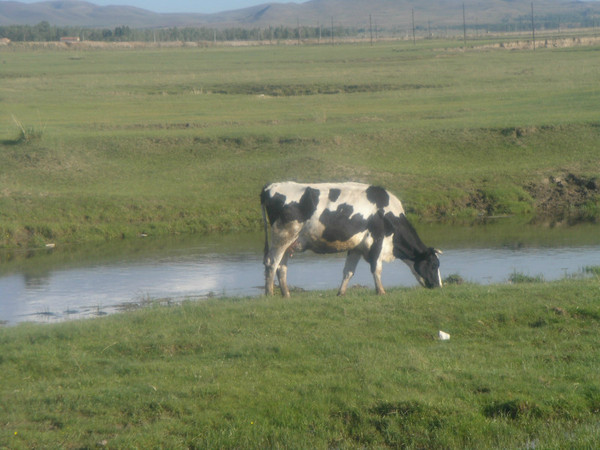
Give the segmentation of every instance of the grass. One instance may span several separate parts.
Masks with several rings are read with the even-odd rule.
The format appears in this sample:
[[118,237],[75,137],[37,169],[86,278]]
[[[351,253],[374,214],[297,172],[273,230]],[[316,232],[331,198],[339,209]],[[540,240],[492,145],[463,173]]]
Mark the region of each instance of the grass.
[[520,283],[539,283],[545,281],[542,275],[533,276],[524,274],[515,271],[508,277],[508,281],[515,284]]
[[17,136],[13,139],[7,139],[3,141],[3,145],[16,145],[30,142],[37,139],[41,139],[43,134],[43,130],[38,129],[31,127],[25,128],[23,125],[16,117],[12,116],[13,121],[18,130]]
[[[520,224],[541,211],[543,197],[558,198],[568,190],[569,173],[586,182],[598,176],[598,47],[506,51],[474,49],[458,51],[455,43],[433,41],[417,46],[402,42],[363,45],[182,49],[95,49],[68,51],[12,46],[0,49],[0,247],[42,247],[47,243],[91,242],[136,236],[256,230],[260,223],[257,194],[264,183],[275,179],[364,181],[386,185],[400,196],[411,215],[426,219],[470,220],[481,215],[517,215]],[[48,326],[23,325],[0,328],[0,447],[19,448],[248,447],[593,448],[599,445],[598,271],[592,265],[589,279],[546,283],[516,274],[513,285],[474,286],[459,279],[441,290],[397,289],[380,299],[367,290],[354,289],[342,300],[327,292],[296,293],[293,298],[222,299],[145,309],[103,318]],[[589,188],[582,198],[566,197],[564,215],[598,220],[598,193]],[[485,227],[465,227],[464,241],[486,233]],[[436,340],[439,329],[451,334],[449,342]]]
[[[97,319],[52,325],[23,325],[0,329],[2,384],[0,388],[0,445],[16,448],[47,447],[131,447],[250,448],[407,447],[433,448],[598,447],[599,441],[600,386],[597,377],[600,360],[598,356],[599,287],[597,278],[583,280],[484,286],[465,284],[448,286],[441,290],[395,289],[382,298],[357,287],[341,300],[331,292],[296,293],[290,301],[279,298],[225,299],[186,303],[180,306],[150,308]],[[450,341],[436,340],[438,329],[450,333]]]
[[583,268],[583,272],[589,274],[600,276],[600,266],[586,266]]
[[457,51],[455,42],[433,41],[416,47],[406,42],[329,46],[148,49],[79,49],[75,60],[70,51],[15,46],[0,50],[3,69],[0,97],[3,105],[0,117],[0,247],[41,246],[46,243],[90,242],[149,234],[203,233],[259,229],[261,219],[256,194],[266,182],[279,179],[309,180],[354,180],[382,184],[398,194],[412,215],[427,220],[469,220],[482,215],[515,215],[526,217],[542,213],[593,220],[598,217],[598,192],[590,189],[583,198],[565,200],[555,208],[541,208],[540,191],[551,177],[562,178],[571,173],[591,180],[600,173],[596,144],[600,136],[597,117],[597,47],[506,51],[501,49]]

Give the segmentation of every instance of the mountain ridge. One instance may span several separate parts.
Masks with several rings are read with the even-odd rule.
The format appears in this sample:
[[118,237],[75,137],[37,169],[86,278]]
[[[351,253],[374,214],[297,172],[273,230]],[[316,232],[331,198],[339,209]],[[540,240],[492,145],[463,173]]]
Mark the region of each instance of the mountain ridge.
[[[99,6],[87,1],[73,0],[56,0],[33,3],[23,3],[15,1],[0,1],[0,25],[35,25],[43,21],[58,26],[77,26],[95,28],[122,26],[141,28],[180,27],[246,27],[295,26],[299,23],[306,26],[316,26],[334,21],[336,26],[355,27],[367,27],[371,18],[379,28],[406,27],[411,25],[413,13],[417,25],[438,27],[462,24],[464,3],[466,20],[483,25],[527,20],[531,13],[531,1],[524,0],[406,0],[313,0],[303,3],[266,3],[246,8],[209,14],[191,13],[158,13],[131,6]],[[589,17],[595,17],[600,14],[600,1],[552,0],[537,0],[534,4],[536,17],[560,16],[563,24]]]

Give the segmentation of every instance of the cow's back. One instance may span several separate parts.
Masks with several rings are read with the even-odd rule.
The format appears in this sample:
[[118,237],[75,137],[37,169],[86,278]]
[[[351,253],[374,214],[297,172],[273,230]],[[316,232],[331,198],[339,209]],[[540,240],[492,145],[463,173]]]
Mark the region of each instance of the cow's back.
[[391,211],[397,216],[403,212],[401,204],[397,198],[382,188],[354,182],[340,183],[324,183],[304,184],[292,182],[279,182],[264,187],[261,197],[271,225],[275,225],[281,232],[290,231],[292,226],[298,236],[296,247],[301,250],[310,249],[319,253],[347,251],[360,246],[369,248],[371,241],[371,230],[379,212],[385,214]]
[[356,182],[330,183],[313,183],[277,182],[265,186],[261,194],[261,203],[266,206],[271,225],[278,218],[283,220],[290,219],[289,215],[285,217],[281,215],[283,208],[300,209],[303,213],[292,219],[303,222],[320,217],[324,210],[335,211],[339,208],[347,212],[351,209],[353,215],[360,214],[365,218],[381,210],[385,213],[390,212],[397,216],[404,213],[401,203],[395,196],[383,188]]

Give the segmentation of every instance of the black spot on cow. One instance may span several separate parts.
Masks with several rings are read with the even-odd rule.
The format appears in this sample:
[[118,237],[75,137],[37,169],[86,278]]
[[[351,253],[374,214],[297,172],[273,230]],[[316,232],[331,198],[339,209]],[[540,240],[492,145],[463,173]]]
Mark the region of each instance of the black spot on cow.
[[316,210],[319,200],[320,191],[311,187],[307,187],[299,202],[299,206],[301,217],[301,221],[303,222],[309,219],[313,215]]
[[341,193],[341,189],[335,188],[329,190],[329,194],[328,197],[331,202],[336,202],[339,197]]
[[372,203],[376,205],[379,210],[389,205],[389,195],[387,191],[383,188],[378,186],[369,186],[366,191],[367,199]]
[[383,239],[386,234],[386,222],[382,211],[378,211],[378,212],[370,217],[369,218],[367,223],[367,227],[370,233],[375,240],[379,239]]
[[362,215],[358,214],[352,215],[354,208],[348,204],[344,203],[339,205],[336,211],[324,210],[318,220],[325,226],[323,233],[323,239],[330,242],[338,241],[343,242],[348,240],[354,235],[367,229],[367,222]]
[[276,221],[282,217],[286,198],[284,195],[277,193],[272,197],[270,197],[268,191],[264,190],[261,193],[261,204],[265,205],[266,210],[268,218],[270,224],[272,224]]
[[276,192],[271,198],[266,190],[261,191],[261,201],[265,206],[270,225],[279,220],[284,224],[294,221],[304,222],[310,218],[315,212],[319,196],[319,190],[308,187],[302,196],[299,202],[291,202],[286,204],[286,196]]
[[372,215],[368,220],[367,227],[373,239],[373,243],[370,248],[367,256],[367,260],[371,267],[371,272],[375,271],[377,262],[382,250],[384,237],[385,237],[391,227],[387,226],[384,216],[382,211],[378,211],[377,214]]

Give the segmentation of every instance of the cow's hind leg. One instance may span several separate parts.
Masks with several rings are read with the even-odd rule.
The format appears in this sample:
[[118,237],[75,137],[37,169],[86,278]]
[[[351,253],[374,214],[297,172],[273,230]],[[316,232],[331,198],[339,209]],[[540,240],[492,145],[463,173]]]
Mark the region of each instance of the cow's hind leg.
[[288,244],[272,249],[265,260],[265,295],[273,295],[275,274],[277,274],[282,294],[285,297],[289,297],[290,295],[287,285],[287,261],[292,250]]
[[265,271],[265,295],[273,295],[275,274],[277,273],[282,291],[283,296],[289,297],[289,291],[287,288],[287,260],[289,256],[286,252],[291,252],[292,248],[295,244],[302,225],[298,223],[293,224],[289,224],[284,227],[279,226],[276,222],[272,229],[272,243],[264,259]]
[[338,291],[338,296],[341,296],[345,294],[347,289],[348,284],[355,272],[356,268],[361,256],[360,252],[353,251],[349,251],[347,255],[346,261],[344,267],[343,275],[343,279],[340,287]]
[[292,252],[292,248],[288,248],[284,254],[277,270],[277,275],[281,292],[283,297],[290,297],[290,292],[287,283],[287,266],[288,260]]
[[274,280],[276,271],[283,256],[285,249],[281,252],[278,248],[277,251],[273,251],[273,248],[267,256],[264,263],[265,267],[265,295],[273,295],[274,287]]

